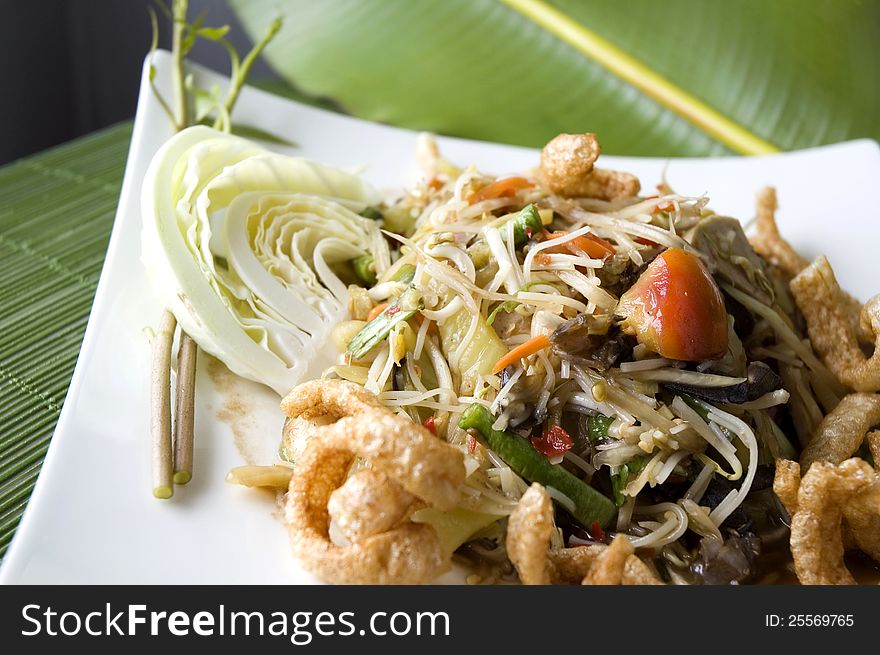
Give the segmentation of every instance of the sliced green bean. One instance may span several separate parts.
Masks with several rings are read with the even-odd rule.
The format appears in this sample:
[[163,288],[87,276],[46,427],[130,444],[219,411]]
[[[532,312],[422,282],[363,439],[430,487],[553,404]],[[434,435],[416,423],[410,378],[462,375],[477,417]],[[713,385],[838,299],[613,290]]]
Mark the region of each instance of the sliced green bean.
[[474,430],[480,441],[494,452],[519,475],[528,480],[552,487],[573,501],[575,508],[572,516],[590,530],[596,521],[603,526],[608,526],[616,516],[617,510],[614,502],[560,466],[551,464],[546,457],[534,449],[526,439],[514,433],[492,429],[495,418],[485,406],[478,404],[471,404],[463,413],[458,425],[461,429]]

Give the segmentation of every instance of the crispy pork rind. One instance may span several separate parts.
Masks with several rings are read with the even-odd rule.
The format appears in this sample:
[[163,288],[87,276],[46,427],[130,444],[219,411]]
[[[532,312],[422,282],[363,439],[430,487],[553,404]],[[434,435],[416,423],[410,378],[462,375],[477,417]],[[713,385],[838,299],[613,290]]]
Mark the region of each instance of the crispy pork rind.
[[756,206],[756,219],[754,223],[754,233],[750,240],[751,245],[757,253],[770,263],[780,269],[790,277],[796,275],[809,264],[780,234],[775,217],[775,213],[778,206],[777,201],[776,190],[771,187],[767,187],[758,192]]
[[830,265],[825,257],[819,257],[792,280],[790,286],[794,298],[807,323],[808,333],[813,347],[834,375],[844,384],[858,391],[880,391],[880,295],[872,297],[861,310],[862,332],[869,324],[874,340],[874,354],[867,358],[859,345],[859,333],[848,308],[851,304],[842,293]]
[[550,549],[547,554],[551,567],[553,584],[580,584],[583,580],[598,557],[606,548],[602,543],[593,545],[584,545],[570,548]]
[[531,487],[525,492],[509,517],[506,540],[508,557],[516,569],[523,584],[530,585],[546,585],[551,583],[552,575],[552,568],[548,558],[551,536],[554,529],[552,502],[544,487],[534,482]]
[[[556,584],[587,584],[585,580],[593,567],[598,561],[600,556],[610,548],[602,544],[597,544],[549,550],[548,556],[551,566],[551,583]],[[664,584],[648,564],[636,555],[632,554],[625,560],[620,585],[660,585]]]
[[412,584],[428,582],[449,569],[450,561],[442,554],[439,539],[432,527],[408,522],[396,528],[345,547],[336,546],[329,538],[330,519],[327,507],[331,494],[344,482],[353,457],[348,447],[326,447],[322,434],[310,443],[297,465],[288,494],[286,517],[294,555],[298,557],[306,569],[327,582],[345,584]]
[[509,558],[518,572],[521,582],[526,585],[577,584],[582,581],[605,546],[601,545],[556,549],[551,549],[550,542],[554,528],[552,502],[544,487],[534,482],[520,500],[508,520],[506,547]]
[[321,415],[337,420],[332,426],[336,433],[348,434],[352,450],[371,462],[375,468],[395,479],[408,491],[441,511],[452,509],[459,500],[459,487],[465,477],[463,453],[436,437],[426,429],[389,411],[374,394],[351,382],[325,379],[305,383],[295,388],[282,402],[282,408],[289,417],[315,420]]
[[288,417],[309,420],[334,420],[372,410],[382,410],[386,409],[376,396],[359,385],[342,380],[332,379],[320,379],[303,383],[294,388],[281,402],[281,409]]
[[602,150],[593,133],[585,134],[560,134],[546,144],[541,153],[540,177],[544,185],[557,194],[566,197],[582,197],[595,198],[608,201],[637,195],[640,189],[639,179],[628,173],[595,168],[594,164]]
[[316,434],[319,427],[332,423],[335,419],[325,416],[318,416],[311,419],[299,417],[289,417],[285,420],[282,430],[281,448],[280,450],[282,458],[289,462],[294,463],[300,456],[309,440]]
[[399,484],[383,472],[370,469],[360,471],[349,477],[344,484],[332,493],[328,502],[328,511],[343,535],[352,543],[360,543],[368,537],[387,531],[403,522],[416,501],[416,497],[409,493]]
[[791,521],[791,549],[798,578],[802,584],[856,584],[854,579],[843,561],[844,550],[842,523],[845,507],[861,492],[871,485],[875,477],[873,469],[861,459],[853,458],[838,465],[822,462],[815,462],[803,477],[798,494],[797,509]]
[[632,585],[651,584],[662,584],[650,568],[635,555],[628,539],[623,535],[618,535],[610,546],[599,544],[557,549],[550,548],[550,539],[554,529],[552,502],[544,487],[534,482],[523,496],[509,518],[507,534],[507,552],[518,573],[523,584],[628,584]]
[[651,568],[640,558],[634,554],[626,559],[622,579],[622,585],[664,585]]
[[464,456],[462,452],[411,421],[386,410],[372,415],[343,418],[334,425],[337,431],[347,435],[352,449],[399,483],[409,492],[440,511],[448,511],[455,507],[460,498],[459,489],[465,478]]
[[[780,234],[775,218],[775,212],[778,206],[775,189],[768,187],[761,190],[757,197],[756,219],[754,225],[755,232],[749,240],[754,250],[775,267],[786,281],[799,274],[809,265],[809,261],[798,253]],[[860,316],[862,305],[858,300],[842,290],[838,290],[839,302],[858,339],[870,343],[873,339],[873,334],[870,329],[870,325],[863,325]]]
[[798,493],[801,482],[801,470],[798,462],[782,459],[777,459],[776,462],[773,490],[784,506],[790,517],[794,516],[798,507]]
[[[309,571],[330,582],[354,584],[407,584],[428,582],[449,569],[449,557],[444,555],[436,532],[428,525],[418,525],[408,521],[387,531],[364,538],[344,548],[332,543],[329,536],[330,517],[328,507],[332,493],[343,484],[356,454],[374,453],[383,449],[375,444],[385,438],[382,427],[370,429],[372,417],[354,421],[344,419],[331,426],[321,428],[321,433],[311,440],[296,465],[289,490],[286,515],[294,553]],[[442,469],[461,466],[460,479],[464,479],[464,467],[460,452],[427,433],[437,444],[448,449],[448,458]],[[387,456],[370,460],[378,468],[391,459],[390,469],[397,471],[415,449],[406,448],[401,457]],[[427,481],[425,471],[400,483],[405,488],[422,488]],[[449,509],[446,491],[424,501],[439,500],[442,508]],[[437,486],[442,488],[447,484],[440,480]]]
[[619,533],[612,541],[612,543],[599,554],[582,581],[583,585],[619,585],[623,583],[624,573],[629,558],[634,555],[634,550],[628,538]]
[[[367,481],[361,477],[341,492],[332,503],[340,518],[348,519],[348,536],[355,538],[350,546],[342,547],[334,544],[329,537],[331,496],[344,484],[356,455],[368,460],[376,471],[390,478],[405,492],[442,511],[451,509],[458,501],[458,489],[465,477],[463,453],[440,440],[423,427],[390,412],[371,394],[356,385],[343,381],[323,380],[298,386],[281,404],[289,415],[313,419],[319,416],[338,418],[335,423],[318,428],[296,463],[288,494],[286,517],[294,553],[309,571],[330,582],[354,584],[407,584],[429,582],[450,568],[450,557],[444,554],[435,530],[431,526],[409,522],[391,522],[388,517],[370,517],[365,507],[355,508],[352,497],[358,485]],[[376,533],[377,524],[396,524],[387,531]],[[396,490],[396,503],[402,504],[406,497]]]
[[880,423],[880,394],[855,393],[848,395],[821,421],[812,438],[801,454],[800,462],[802,471],[807,471],[814,462],[826,462],[837,464],[852,456],[859,448],[864,440],[869,429]]
[[875,474],[873,482],[853,497],[851,501],[845,505],[843,510],[849,535],[858,548],[880,564],[880,478]]
[[872,431],[867,435],[866,439],[875,467],[880,471],[880,431]]

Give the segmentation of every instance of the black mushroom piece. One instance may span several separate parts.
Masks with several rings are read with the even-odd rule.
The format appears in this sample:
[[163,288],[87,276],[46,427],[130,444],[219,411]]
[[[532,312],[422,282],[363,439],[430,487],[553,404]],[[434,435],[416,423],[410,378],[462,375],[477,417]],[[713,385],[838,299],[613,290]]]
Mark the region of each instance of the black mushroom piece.
[[765,263],[750,245],[739,221],[733,218],[715,215],[702,219],[687,235],[688,241],[702,253],[707,256],[713,273],[727,283],[768,305],[772,305],[775,298],[774,287],[768,276]]
[[405,366],[405,358],[397,365],[394,368],[392,376],[392,389],[395,391],[407,390],[410,386],[407,372]]
[[685,393],[709,402],[733,404],[738,404],[756,400],[766,394],[782,388],[782,379],[768,366],[762,362],[751,362],[748,367],[746,380],[740,383],[723,387],[711,387],[674,383],[665,383],[665,387],[670,390]]
[[604,263],[603,267],[596,271],[603,289],[618,297],[621,295],[635,283],[647,267],[648,263],[644,262],[640,265],[636,265],[628,259],[610,258]]
[[[772,487],[775,469],[773,465],[758,465],[750,492],[745,501],[728,516],[721,527],[734,530],[742,534],[757,523],[763,523],[763,514],[769,511],[764,506],[768,501],[767,497],[761,495],[765,493],[772,495]],[[738,486],[720,475],[714,475],[699,504],[713,510]],[[777,507],[774,501],[773,508]]]
[[591,333],[591,317],[581,314],[559,325],[550,337],[554,351],[560,358],[588,365],[599,370],[606,370],[632,351],[632,338],[626,335],[616,326],[611,326],[605,334]]

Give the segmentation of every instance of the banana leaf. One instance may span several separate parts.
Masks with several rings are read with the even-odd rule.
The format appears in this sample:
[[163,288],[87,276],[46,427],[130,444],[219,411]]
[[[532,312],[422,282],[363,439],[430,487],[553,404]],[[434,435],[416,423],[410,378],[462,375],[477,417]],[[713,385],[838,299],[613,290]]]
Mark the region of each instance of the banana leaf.
[[229,0],[250,36],[257,37],[280,11],[285,16],[284,27],[264,56],[286,83],[313,96],[329,99],[351,114],[376,121],[448,134],[538,147],[559,132],[596,131],[606,152],[631,155],[693,156],[790,150],[859,137],[880,137],[880,2],[848,0],[743,0],[728,2],[696,0],[551,0]]

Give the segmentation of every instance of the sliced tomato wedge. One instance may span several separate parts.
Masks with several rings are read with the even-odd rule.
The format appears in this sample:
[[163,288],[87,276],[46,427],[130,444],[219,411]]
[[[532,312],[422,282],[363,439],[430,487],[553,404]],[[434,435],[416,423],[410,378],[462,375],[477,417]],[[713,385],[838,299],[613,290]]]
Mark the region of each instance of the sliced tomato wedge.
[[687,361],[702,361],[722,358],[728,349],[727,315],[722,294],[709,272],[697,257],[679,248],[669,248],[655,258],[632,287],[621,297],[616,313],[624,318],[624,328],[635,335],[640,343],[665,358]]

